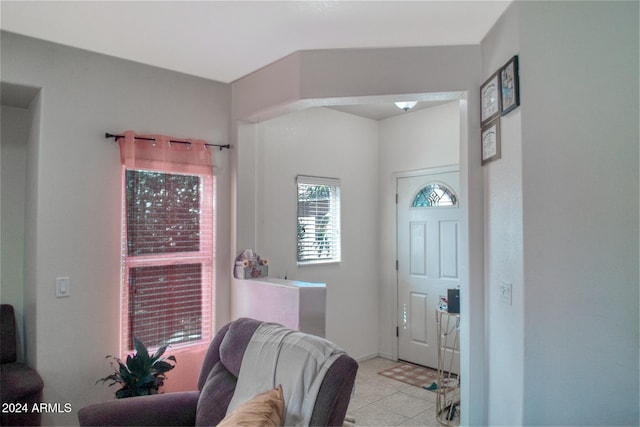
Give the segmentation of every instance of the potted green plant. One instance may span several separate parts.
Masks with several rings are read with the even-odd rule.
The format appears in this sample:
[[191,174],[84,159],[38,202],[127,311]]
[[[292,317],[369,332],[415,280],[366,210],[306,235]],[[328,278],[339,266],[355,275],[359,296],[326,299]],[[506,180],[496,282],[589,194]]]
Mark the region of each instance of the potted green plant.
[[[119,358],[109,355],[105,358],[112,359],[111,363],[114,373],[97,381],[96,383],[111,381],[109,387],[119,383],[122,387],[116,391],[115,395],[117,399],[136,396],[140,396],[158,394],[159,388],[163,385],[166,378],[165,373],[173,369],[177,361],[175,356],[162,357],[168,346],[162,346],[151,356],[146,347],[141,341],[134,337],[134,341],[135,355],[128,355],[125,363]],[[167,360],[172,360],[174,364],[169,363]]]

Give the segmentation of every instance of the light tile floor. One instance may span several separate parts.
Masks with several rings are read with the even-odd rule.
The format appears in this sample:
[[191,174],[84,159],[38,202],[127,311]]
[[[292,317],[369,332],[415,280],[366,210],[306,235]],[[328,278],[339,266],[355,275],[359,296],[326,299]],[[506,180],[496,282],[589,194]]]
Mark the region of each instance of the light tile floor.
[[382,358],[375,358],[360,363],[355,386],[355,393],[351,400],[347,414],[347,418],[355,419],[355,426],[442,426],[436,419],[436,394],[432,392],[379,375],[378,372],[401,363]]

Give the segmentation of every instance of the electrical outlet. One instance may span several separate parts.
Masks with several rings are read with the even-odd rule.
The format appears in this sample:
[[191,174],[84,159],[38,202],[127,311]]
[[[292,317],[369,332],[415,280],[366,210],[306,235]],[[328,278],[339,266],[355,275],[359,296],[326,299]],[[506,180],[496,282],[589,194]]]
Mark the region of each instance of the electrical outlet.
[[512,305],[512,284],[510,283],[503,282],[499,282],[499,295],[498,295],[500,302],[501,302],[507,305]]

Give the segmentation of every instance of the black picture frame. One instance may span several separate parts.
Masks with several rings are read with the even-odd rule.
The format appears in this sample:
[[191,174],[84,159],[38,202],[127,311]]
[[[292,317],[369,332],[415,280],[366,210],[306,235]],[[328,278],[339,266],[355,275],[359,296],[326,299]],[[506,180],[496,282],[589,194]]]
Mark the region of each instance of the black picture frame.
[[480,88],[481,108],[481,126],[484,126],[501,115],[500,100],[500,70],[498,70],[482,84]]
[[501,158],[500,122],[499,116],[481,128],[481,157],[482,165]]
[[500,103],[501,115],[506,115],[520,105],[519,76],[518,55],[514,55],[500,70]]

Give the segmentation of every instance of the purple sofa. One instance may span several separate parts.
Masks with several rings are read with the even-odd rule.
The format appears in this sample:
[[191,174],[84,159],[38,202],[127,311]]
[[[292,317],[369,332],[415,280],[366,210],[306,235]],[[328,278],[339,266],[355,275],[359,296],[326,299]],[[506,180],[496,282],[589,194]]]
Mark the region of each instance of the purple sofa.
[[[245,350],[254,332],[262,322],[253,319],[241,318],[226,325],[217,333],[210,345],[201,369],[196,391],[176,392],[115,400],[91,405],[83,408],[79,411],[78,416],[81,426],[117,425],[122,426],[190,426],[199,425],[216,426],[225,416],[226,410],[233,395]],[[326,374],[320,388],[311,418],[311,425],[322,426],[342,426],[353,388],[358,366],[354,359],[344,353],[333,363]]]
[[43,380],[37,372],[23,363],[17,362],[17,347],[15,314],[13,306],[4,303],[0,307],[0,346],[1,352],[0,375],[0,398],[3,410],[0,417],[0,426],[39,426],[41,421],[41,413],[33,410],[34,406],[40,403],[42,398]]

